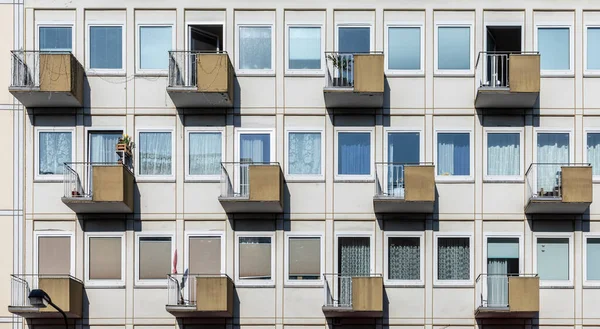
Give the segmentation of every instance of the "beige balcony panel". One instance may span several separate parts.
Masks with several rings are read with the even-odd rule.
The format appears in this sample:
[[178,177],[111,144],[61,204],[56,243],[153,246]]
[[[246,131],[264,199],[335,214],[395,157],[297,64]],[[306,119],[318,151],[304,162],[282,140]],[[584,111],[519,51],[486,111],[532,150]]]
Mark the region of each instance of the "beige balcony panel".
[[530,277],[512,276],[508,278],[508,307],[501,308],[487,307],[479,307],[475,312],[476,318],[531,318],[536,316],[539,311],[539,277]]
[[249,191],[248,196],[244,197],[237,196],[231,197],[220,196],[219,200],[226,212],[231,213],[281,213],[283,210],[283,186],[284,182],[283,178],[283,174],[279,165],[249,165],[248,170],[248,185]]
[[561,180],[562,184],[561,188],[562,194],[562,198],[546,199],[541,200],[530,198],[524,211],[528,214],[582,214],[588,209],[593,200],[592,185],[592,166],[563,166],[561,169]]
[[[53,302],[65,312],[68,318],[77,319],[81,319],[83,312],[83,283],[73,278],[65,277],[39,277],[38,287],[46,292],[51,298]],[[57,310],[50,306],[44,308],[40,308],[29,306],[11,306],[7,309],[12,313],[28,318],[61,318],[62,316]]]
[[165,309],[176,317],[197,318],[213,318],[217,317],[224,318],[230,318],[233,314],[233,302],[234,286],[232,280],[226,276],[203,276],[195,278],[196,285],[191,289],[195,289],[196,304],[184,305],[167,305]]
[[362,318],[375,318],[382,317],[383,313],[383,279],[380,275],[375,277],[352,277],[352,307],[338,307],[324,306],[322,309],[326,317],[333,318],[353,318],[357,317]]
[[435,197],[436,193],[435,188],[435,169],[434,165],[416,165],[412,166],[408,165],[404,167],[404,198],[395,196],[375,195],[373,200],[375,213],[432,213],[434,210]]

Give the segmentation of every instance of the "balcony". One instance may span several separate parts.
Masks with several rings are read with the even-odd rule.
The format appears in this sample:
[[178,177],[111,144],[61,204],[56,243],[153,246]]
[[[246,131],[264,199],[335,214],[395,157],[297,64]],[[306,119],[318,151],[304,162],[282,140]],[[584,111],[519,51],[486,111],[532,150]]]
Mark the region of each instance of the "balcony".
[[536,103],[538,99],[540,91],[540,56],[538,52],[513,52],[509,53],[505,52],[480,52],[477,60],[476,67],[481,78],[477,92],[475,103],[475,108],[527,109],[531,109]]
[[272,163],[229,162],[221,164],[221,193],[219,200],[223,207],[227,213],[281,213],[283,210],[283,175],[279,163]]
[[530,318],[535,316],[539,311],[539,277],[534,274],[480,274],[476,281],[476,301],[475,318]]
[[535,163],[530,165],[526,173],[526,191],[527,203],[525,209],[525,213],[530,214],[541,214],[545,213],[550,214],[582,214],[587,210],[592,201],[592,167],[588,164]]
[[26,107],[81,107],[83,103],[84,69],[71,52],[12,51],[11,83],[8,91]]
[[165,309],[170,313],[179,318],[186,317],[206,318],[211,317],[232,317],[233,313],[233,298],[234,288],[232,280],[226,275],[214,275],[214,276],[186,274],[173,274],[168,276],[168,303]]
[[85,163],[65,163],[63,184],[64,186],[64,194],[62,198],[63,203],[77,213],[133,213],[134,176],[130,169],[125,165],[114,163]]
[[204,108],[227,107],[233,106],[234,88],[234,70],[227,52],[174,51],[169,51],[169,77],[167,91],[177,108]]
[[7,311],[26,318],[61,318],[62,316],[57,310],[50,306],[45,308],[39,308],[31,305],[28,298],[30,291],[36,289],[42,289],[50,296],[53,302],[65,312],[68,318],[77,319],[82,318],[83,308],[83,284],[80,280],[68,275],[19,275],[13,274],[11,277],[11,301]]
[[326,107],[331,108],[380,108],[383,106],[384,84],[384,56],[382,52],[372,53],[348,53],[326,52],[325,57],[327,65],[327,80],[324,89],[324,95]]
[[369,318],[382,317],[383,311],[383,277],[379,274],[373,274],[365,276],[348,276],[337,274],[324,274],[325,284],[324,283],[325,295],[325,301],[322,310],[326,317],[356,317]]
[[384,163],[376,163],[375,195],[373,199],[374,208],[376,213],[432,213],[434,208],[435,196],[435,174],[434,165],[430,163],[418,164]]

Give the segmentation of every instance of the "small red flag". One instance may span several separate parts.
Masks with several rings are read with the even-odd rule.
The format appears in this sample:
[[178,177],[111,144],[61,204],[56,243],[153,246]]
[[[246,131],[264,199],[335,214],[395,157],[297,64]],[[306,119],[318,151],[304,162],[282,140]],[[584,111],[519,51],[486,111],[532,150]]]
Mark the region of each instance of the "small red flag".
[[177,248],[174,253],[173,260],[173,269],[172,273],[175,274],[177,274]]

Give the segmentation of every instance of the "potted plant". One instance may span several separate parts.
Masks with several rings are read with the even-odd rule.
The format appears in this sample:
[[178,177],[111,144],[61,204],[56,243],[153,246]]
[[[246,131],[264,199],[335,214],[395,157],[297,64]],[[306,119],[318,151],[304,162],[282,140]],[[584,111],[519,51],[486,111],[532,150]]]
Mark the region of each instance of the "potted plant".
[[135,147],[134,143],[131,139],[131,137],[127,134],[123,134],[119,139],[117,143],[116,148],[117,152],[123,152],[127,155],[130,156],[131,154],[131,150]]
[[353,60],[351,55],[347,54],[328,54],[327,58],[331,63],[335,70],[335,75],[333,78],[333,86],[341,87],[344,86],[352,86],[347,82],[350,80],[350,76],[352,68],[352,64]]

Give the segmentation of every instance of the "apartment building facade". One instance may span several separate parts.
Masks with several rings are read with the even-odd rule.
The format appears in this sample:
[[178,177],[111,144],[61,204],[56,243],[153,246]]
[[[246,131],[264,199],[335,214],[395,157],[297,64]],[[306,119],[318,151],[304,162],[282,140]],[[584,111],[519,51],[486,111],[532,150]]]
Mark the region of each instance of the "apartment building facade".
[[4,131],[22,144],[23,153],[14,153],[16,168],[5,169],[21,179],[22,196],[8,189],[24,206],[5,242],[14,248],[12,275],[6,272],[3,286],[11,289],[2,312],[17,325],[40,327],[64,325],[56,309],[33,306],[27,296],[35,289],[44,290],[65,312],[70,326],[81,328],[167,329],[176,327],[245,328],[406,328],[545,327],[581,329],[600,325],[596,304],[600,301],[600,216],[596,179],[600,176],[600,99],[595,91],[600,81],[600,6],[587,1],[372,1],[276,1],[201,3],[193,1],[31,1],[22,4],[22,35],[16,34],[6,73],[11,75],[5,96],[23,115],[22,121],[7,117]]

